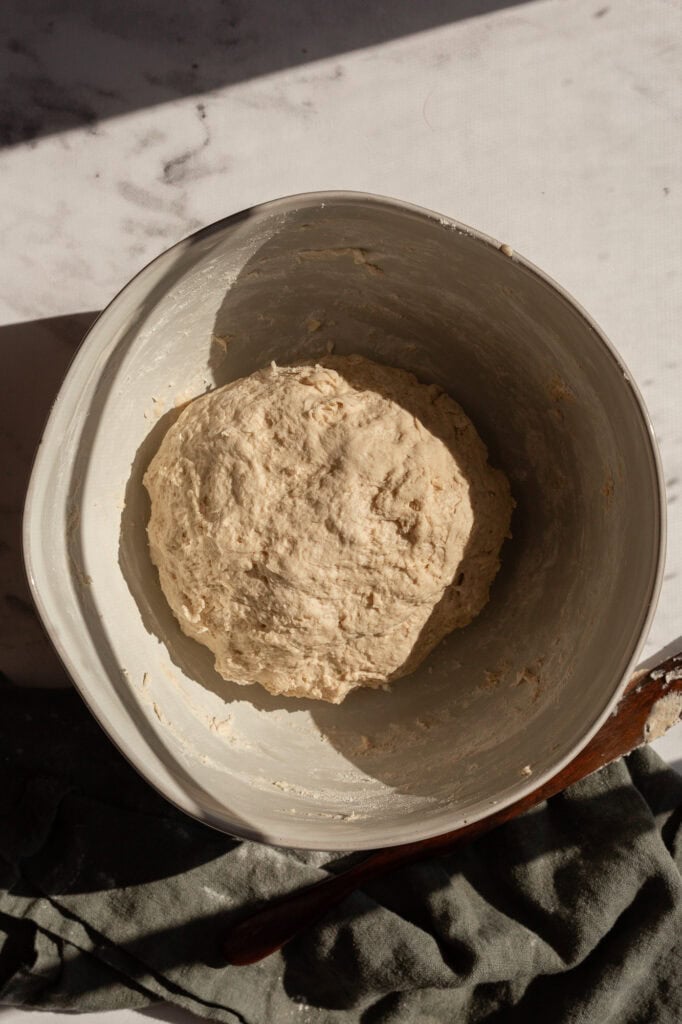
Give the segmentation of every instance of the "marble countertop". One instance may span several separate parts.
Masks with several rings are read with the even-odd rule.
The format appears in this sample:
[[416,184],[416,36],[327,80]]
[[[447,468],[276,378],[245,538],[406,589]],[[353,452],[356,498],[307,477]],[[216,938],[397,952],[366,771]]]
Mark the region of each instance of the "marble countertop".
[[[443,212],[507,242],[557,279],[586,307],[615,343],[644,394],[660,445],[668,489],[668,559],[659,606],[642,656],[648,658],[682,634],[682,419],[679,412],[682,299],[682,4],[675,0],[627,0],[478,0],[398,0],[376,6],[350,0],[337,12],[308,0],[232,2],[97,5],[7,0],[0,9],[6,43],[0,121],[1,257],[0,338],[6,371],[0,380],[3,455],[9,470],[0,541],[6,610],[0,622],[1,669],[20,683],[66,682],[32,614],[19,555],[20,512],[30,464],[47,411],[69,359],[92,317],[144,264],[185,234],[243,208],[281,195],[319,189],[354,189],[393,196]],[[682,766],[682,726],[658,744],[669,761]]]

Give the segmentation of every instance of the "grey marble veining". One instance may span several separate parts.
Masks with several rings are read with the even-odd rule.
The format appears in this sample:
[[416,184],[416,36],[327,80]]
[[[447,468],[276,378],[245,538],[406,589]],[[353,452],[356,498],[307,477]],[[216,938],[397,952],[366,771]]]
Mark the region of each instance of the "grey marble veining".
[[[453,215],[511,244],[563,283],[599,321],[624,356],[645,396],[661,446],[669,494],[669,554],[661,602],[645,652],[651,653],[679,635],[682,618],[682,424],[679,413],[682,305],[682,6],[669,0],[650,0],[644,17],[640,0],[529,0],[525,3],[430,0],[371,6],[354,0],[335,13],[303,0],[284,5],[275,0],[148,4],[93,5],[81,0],[37,0],[29,6],[10,0],[0,6],[6,84],[0,99],[0,213],[3,229],[0,323],[28,328],[35,323],[36,363],[51,362],[54,318],[101,308],[145,262],[194,229],[259,201],[309,189],[352,188],[397,196]],[[5,433],[6,458],[19,451],[19,423]],[[6,354],[16,345],[16,331],[0,335]]]
[[[662,596],[644,655],[677,641],[682,631],[682,422],[679,396],[682,365],[682,7],[677,0],[409,0],[374,5],[355,0],[334,7],[310,0],[209,0],[94,4],[87,0],[5,0],[0,6],[3,87],[0,91],[0,219],[3,241],[0,274],[0,347],[6,369],[0,379],[0,454],[6,477],[0,524],[3,613],[0,617],[0,668],[21,682],[63,683],[66,679],[31,610],[19,549],[21,510],[29,468],[43,421],[71,354],[93,315],[142,265],[188,232],[256,202],[311,189],[352,188],[396,196],[455,216],[514,246],[564,284],[602,324],[628,363],[649,407],[662,454],[668,489],[669,549]],[[656,744],[672,763],[682,764],[682,726]],[[172,1008],[153,1010],[155,1016],[185,1024],[190,1016]],[[137,1014],[123,1010],[108,1016],[114,1024],[134,1024]],[[30,1015],[6,1008],[5,1024],[25,1022]]]
[[31,141],[46,134],[82,127],[94,133],[105,118],[189,96],[198,96],[249,79],[384,42],[517,4],[518,0],[396,0],[390,5],[368,5],[362,0],[345,0],[342,13],[330,16],[313,0],[248,0],[198,0],[191,4],[120,0],[115,4],[94,4],[85,0],[35,0],[28,6],[19,0],[6,0],[0,7],[0,32],[6,41],[6,84],[0,109],[0,145]]

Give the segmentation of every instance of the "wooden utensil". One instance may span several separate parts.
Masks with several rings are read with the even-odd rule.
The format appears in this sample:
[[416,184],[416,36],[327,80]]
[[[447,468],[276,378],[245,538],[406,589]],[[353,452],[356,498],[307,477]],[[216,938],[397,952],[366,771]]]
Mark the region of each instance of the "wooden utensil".
[[223,952],[228,963],[238,965],[254,963],[280,948],[294,936],[315,924],[322,916],[360,886],[390,871],[429,857],[447,854],[469,841],[514,818],[643,744],[664,734],[682,715],[682,652],[670,657],[652,669],[635,674],[616,709],[586,747],[560,772],[542,786],[510,805],[480,820],[445,834],[403,845],[377,851],[347,870],[271,901],[267,905],[236,924],[224,943]]

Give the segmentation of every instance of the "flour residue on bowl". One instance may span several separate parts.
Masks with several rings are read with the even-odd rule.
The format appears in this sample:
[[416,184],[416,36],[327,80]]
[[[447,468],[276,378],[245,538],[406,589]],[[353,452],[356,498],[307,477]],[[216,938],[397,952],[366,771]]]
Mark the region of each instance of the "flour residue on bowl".
[[[72,365],[37,454],[25,530],[32,585],[52,633],[71,659],[77,685],[137,769],[180,807],[233,832],[293,845],[365,849],[451,828],[530,787],[520,770],[529,764],[535,780],[547,777],[605,706],[649,619],[660,579],[662,512],[655,448],[645,411],[602,333],[569,296],[517,255],[507,258],[486,237],[421,210],[370,196],[335,194],[292,198],[251,209],[174,246],[136,276],[98,319]],[[407,684],[349,699],[334,722],[311,707],[288,713],[267,700],[249,702],[228,683],[216,680],[211,664],[167,616],[145,544],[146,509],[139,487],[150,427],[160,435],[181,389],[191,398],[269,364],[323,356],[330,341],[337,351],[399,366],[448,391],[463,407],[512,483],[520,514],[488,610]],[[546,654],[538,700],[531,680],[513,688],[510,679]],[[546,386],[555,372],[578,399],[554,401]],[[212,335],[228,340],[218,366],[209,365]],[[396,735],[428,717],[429,725],[401,747]],[[350,250],[327,258],[297,259],[300,250]],[[369,814],[366,820],[306,818],[313,811],[342,815]],[[384,273],[372,273],[351,251],[360,250]],[[275,782],[320,794],[318,799],[279,789]],[[616,483],[612,496],[600,492],[610,471]],[[156,417],[152,397],[166,398],[164,415]],[[77,579],[71,555],[92,583]],[[511,667],[494,680],[503,656]],[[67,522],[75,507],[81,520]]]

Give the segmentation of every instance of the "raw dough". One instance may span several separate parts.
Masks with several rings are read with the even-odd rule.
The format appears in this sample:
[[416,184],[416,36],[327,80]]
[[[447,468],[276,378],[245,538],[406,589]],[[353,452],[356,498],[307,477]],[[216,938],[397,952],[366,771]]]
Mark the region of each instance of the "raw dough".
[[218,673],[241,684],[258,682],[273,693],[341,702],[352,688],[380,686],[413,670],[445,634],[470,622],[487,603],[490,585],[499,567],[498,552],[509,527],[512,504],[507,477],[488,465],[486,449],[462,409],[436,386],[423,385],[411,374],[360,357],[326,357],[318,365],[271,366],[192,401],[168,431],[144,478],[151,500],[149,543],[163,591],[184,632],[213,650]]

